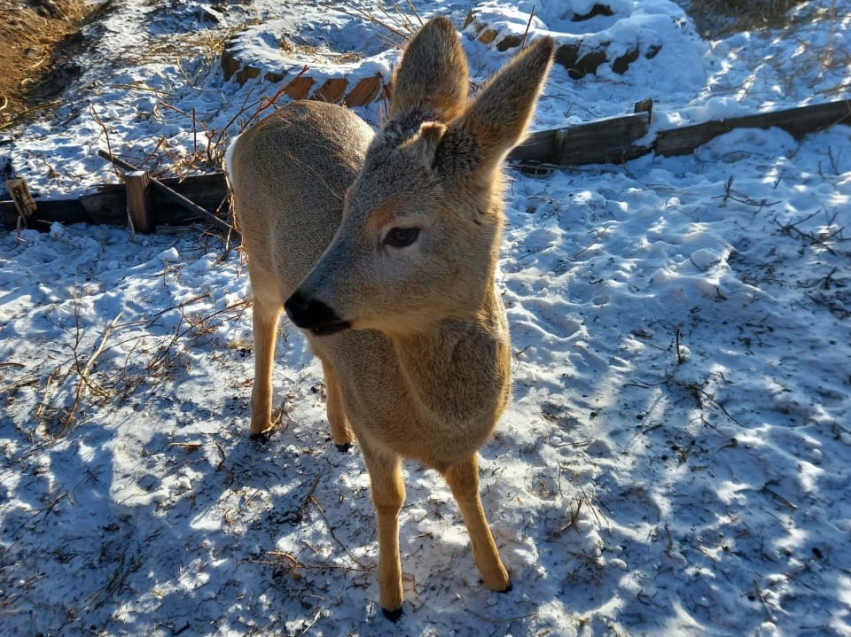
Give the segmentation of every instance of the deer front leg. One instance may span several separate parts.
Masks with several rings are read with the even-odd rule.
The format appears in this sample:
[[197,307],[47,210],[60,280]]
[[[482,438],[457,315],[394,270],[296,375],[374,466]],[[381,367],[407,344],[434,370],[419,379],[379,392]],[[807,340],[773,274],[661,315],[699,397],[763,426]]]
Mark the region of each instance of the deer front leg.
[[330,425],[332,440],[337,448],[342,452],[348,451],[354,441],[354,437],[345,413],[342,394],[334,368],[330,364],[320,357],[322,364],[325,382],[326,394],[326,405],[327,417]]
[[386,454],[373,449],[360,440],[371,482],[373,502],[376,512],[379,548],[378,570],[380,603],[384,616],[395,622],[401,617],[403,596],[402,575],[399,548],[399,526],[398,515],[405,497],[405,488],[402,478],[400,460],[398,456]]
[[479,476],[476,454],[467,460],[452,466],[444,472],[444,476],[460,509],[471,540],[473,557],[486,585],[493,590],[503,592],[510,590],[510,582],[508,573],[500,558],[482,507],[479,491]]
[[283,307],[277,299],[271,300],[255,292],[253,298],[253,310],[252,314],[253,324],[255,371],[251,402],[251,421],[250,426],[252,438],[260,438],[272,428],[271,418],[272,406],[272,371],[278,326]]

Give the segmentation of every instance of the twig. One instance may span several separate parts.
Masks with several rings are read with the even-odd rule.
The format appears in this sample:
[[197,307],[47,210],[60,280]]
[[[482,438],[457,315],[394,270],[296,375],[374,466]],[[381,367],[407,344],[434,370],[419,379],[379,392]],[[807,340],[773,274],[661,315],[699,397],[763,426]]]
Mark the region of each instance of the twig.
[[357,557],[353,555],[349,549],[342,543],[336,535],[322,508],[313,496],[314,495],[309,495],[308,500],[314,504],[325,522],[331,536],[348,555],[352,560],[362,568],[366,570],[367,568]]
[[748,196],[733,190],[732,185],[734,181],[734,176],[730,176],[725,184],[725,191],[724,195],[720,197],[722,200],[722,206],[725,206],[728,200],[747,205],[756,207],[761,209],[774,206],[780,203],[780,201],[770,202],[765,199],[760,200],[756,200]]
[[511,622],[537,616],[538,612],[537,610],[523,615],[501,618],[491,618],[480,614],[470,609],[466,604],[462,596],[458,593],[457,597],[465,611],[477,618],[483,621],[491,623],[496,623]]
[[680,339],[681,331],[679,325],[675,329],[675,344],[677,359],[678,364],[682,365],[686,360],[683,355],[681,351],[680,344]]
[[410,36],[402,32],[398,29],[377,18],[377,17],[362,8],[358,10],[359,15],[356,13],[351,13],[346,10],[346,8],[339,8],[342,12],[354,17],[360,17],[367,20],[372,23],[383,28],[397,36],[404,41],[408,40]]
[[[108,130],[95,108],[93,103],[90,107],[90,111],[95,121],[101,128],[105,137],[107,147],[107,151],[110,157],[113,156]],[[113,169],[116,176],[120,178],[121,174],[114,165]]]
[[[404,13],[395,0],[388,0],[393,7],[396,11],[397,15],[401,18],[404,25],[409,31],[414,31],[408,19],[408,16]],[[392,17],[388,11],[382,6],[380,9],[388,18]]]
[[728,412],[725,407],[721,404],[703,388],[694,385],[693,388],[695,390],[712,405],[718,409],[734,423],[742,427],[741,423]]
[[297,75],[283,86],[270,98],[261,98],[248,106],[246,101],[243,106],[222,129],[215,141],[217,147],[222,141],[228,130],[249,108],[261,104],[249,118],[240,124],[243,131],[247,125],[252,121],[257,118],[259,114],[273,105],[290,87],[296,80],[309,70],[308,66],[304,65]]
[[61,370],[61,366],[57,366],[48,376],[42,395],[41,399],[33,411],[33,419],[37,425],[42,413],[49,401],[49,393],[50,387],[56,377],[60,376]]
[[305,635],[313,626],[318,620],[321,616],[322,612],[321,609],[317,609],[316,613],[312,620],[300,631],[295,634],[299,635]]
[[[794,223],[791,222],[784,225],[779,222],[776,217],[772,220],[779,228],[781,233],[792,236],[793,234],[799,238],[807,240],[813,246],[818,245],[828,251],[831,255],[836,256],[836,252],[827,243],[843,233],[844,227],[839,227],[833,231],[820,236],[800,230],[798,226],[814,218],[822,210],[820,209]],[[827,221],[830,227],[835,218],[828,217]]]
[[558,537],[569,529],[573,527],[579,518],[583,504],[585,500],[584,497],[579,499],[575,510],[570,510],[570,520],[566,525],[550,534],[550,538]]
[[411,0],[406,0],[406,2],[416,18],[419,22],[421,27],[425,24],[424,23],[417,10]]
[[607,227],[598,231],[591,242],[591,243],[586,246],[578,252],[571,257],[574,261],[596,244],[608,233],[609,228]]
[[0,125],[0,131],[4,130],[13,126],[30,114],[37,113],[62,106],[62,102],[58,100],[54,100],[16,113],[7,121],[1,124]]
[[848,308],[833,304],[825,299],[812,294],[805,294],[809,299],[815,303],[825,308],[838,317],[843,319],[851,316],[851,312]]
[[188,305],[205,298],[207,298],[211,295],[208,293],[202,293],[191,298],[185,301],[162,310],[158,312],[147,322],[146,327],[150,327],[154,322],[158,318],[164,314],[173,310],[186,307]]
[[533,7],[530,13],[521,43],[520,47],[521,51],[526,45],[527,38],[531,24],[531,22],[535,14],[536,6],[533,5]]
[[[269,551],[265,554],[278,558],[284,558],[290,562],[291,571],[297,576],[296,570],[340,570],[358,573],[374,571],[374,566],[368,566],[360,568],[355,568],[347,566],[332,564],[305,564],[298,561],[294,556],[289,553],[281,551]],[[262,560],[253,559],[247,561],[254,564],[260,564],[274,566],[278,566],[282,563],[266,560]]]
[[792,510],[797,510],[798,506],[788,500],[769,487],[769,483],[767,483],[762,487],[762,491],[772,496],[785,506]]
[[755,593],[762,604],[765,611],[769,620],[773,622],[776,621],[776,618],[771,611],[765,598],[757,582],[754,580],[753,584]]
[[62,420],[63,426],[57,437],[63,437],[67,432],[70,426],[82,396],[84,385],[89,386],[87,376],[94,362],[104,350],[109,336],[115,327],[123,312],[120,312],[104,330],[100,343],[90,357],[82,371],[78,370],[80,378],[77,384],[74,401],[70,410]]
[[305,510],[306,510],[309,504],[313,499],[313,494],[323,474],[324,473],[320,472],[316,476],[307,494],[303,499],[301,504],[299,508],[299,515],[303,518]]

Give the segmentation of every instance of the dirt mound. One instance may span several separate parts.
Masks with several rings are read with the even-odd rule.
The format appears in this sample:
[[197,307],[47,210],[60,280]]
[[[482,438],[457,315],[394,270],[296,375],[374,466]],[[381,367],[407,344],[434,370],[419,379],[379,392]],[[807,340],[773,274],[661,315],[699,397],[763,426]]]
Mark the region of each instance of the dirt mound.
[[0,130],[25,119],[50,102],[81,71],[72,60],[83,44],[82,23],[85,18],[105,5],[96,6],[81,0],[0,0],[0,40],[5,44],[0,49]]

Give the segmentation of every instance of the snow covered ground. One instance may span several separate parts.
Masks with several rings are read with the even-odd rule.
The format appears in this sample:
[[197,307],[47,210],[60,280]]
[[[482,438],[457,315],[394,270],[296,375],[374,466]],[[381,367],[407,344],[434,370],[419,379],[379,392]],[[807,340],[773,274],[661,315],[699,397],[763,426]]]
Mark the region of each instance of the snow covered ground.
[[[481,586],[459,514],[440,476],[408,463],[401,535],[406,598],[404,619],[393,626],[378,613],[375,534],[367,477],[358,450],[343,455],[329,443],[320,370],[297,331],[283,323],[275,379],[282,426],[266,447],[248,440],[248,400],[252,371],[249,289],[241,253],[193,227],[134,237],[125,229],[82,225],[0,235],[0,635],[564,635],[849,636],[851,627],[851,128],[838,126],[797,141],[780,130],[737,130],[700,147],[694,155],[558,171],[539,178],[512,173],[500,275],[513,338],[513,402],[481,456],[483,500],[515,589],[503,596]],[[555,66],[534,126],[544,128],[626,113],[639,98],[654,98],[654,128],[850,97],[851,1],[816,0],[799,5],[787,28],[702,42],[685,14],[669,0],[612,0],[613,15],[574,24],[593,1],[492,2],[481,8],[504,31],[525,30],[531,6],[538,6],[530,33],[583,29],[614,47],[644,40],[664,45],[653,59],[640,58],[621,76],[605,66],[576,82]],[[225,82],[215,58],[203,55],[203,39],[249,20],[285,17],[322,24],[322,8],[307,2],[210,3],[127,0],[115,3],[100,25],[99,45],[82,60],[85,72],[55,116],[16,132],[9,154],[13,167],[41,196],[72,196],[112,174],[94,152],[105,144],[140,159],[160,145],[180,162],[208,140],[192,130],[191,111],[215,137],[246,102],[275,92],[275,84]],[[511,56],[476,41],[468,31],[463,39],[478,83]],[[468,4],[449,1],[417,4],[422,14],[447,13],[461,26]],[[358,111],[369,123],[378,123],[378,104]]]

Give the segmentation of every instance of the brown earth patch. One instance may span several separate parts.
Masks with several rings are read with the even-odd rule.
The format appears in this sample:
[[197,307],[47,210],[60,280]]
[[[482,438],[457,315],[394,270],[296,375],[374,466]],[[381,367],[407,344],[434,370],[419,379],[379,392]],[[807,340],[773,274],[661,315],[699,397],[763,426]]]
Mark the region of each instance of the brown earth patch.
[[705,38],[722,38],[734,33],[787,26],[787,13],[795,6],[804,2],[804,0],[676,0],[695,21],[698,31]]
[[81,28],[86,18],[103,9],[108,3],[93,5],[80,0],[0,0],[0,42],[5,43],[0,49],[0,130],[29,119],[49,107],[61,90],[82,71],[72,60],[83,47],[84,39]]

